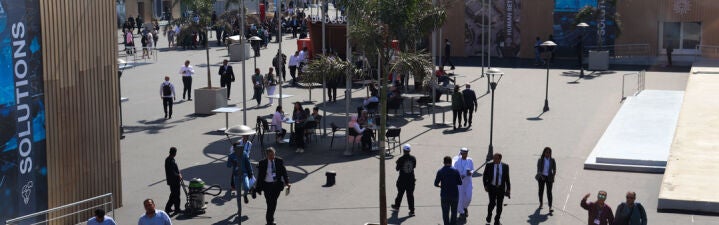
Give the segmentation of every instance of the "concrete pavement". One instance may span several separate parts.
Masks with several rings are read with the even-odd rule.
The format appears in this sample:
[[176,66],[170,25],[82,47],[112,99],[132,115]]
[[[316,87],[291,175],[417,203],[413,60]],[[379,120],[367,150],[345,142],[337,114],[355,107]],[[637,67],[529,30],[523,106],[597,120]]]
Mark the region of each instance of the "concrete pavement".
[[[502,224],[584,224],[587,213],[578,206],[584,193],[592,193],[593,200],[598,190],[606,190],[609,194],[607,202],[614,208],[622,201],[625,191],[637,191],[638,201],[645,205],[651,224],[719,224],[715,217],[684,214],[656,213],[657,197],[663,175],[582,170],[584,161],[620,107],[622,70],[578,79],[576,71],[560,69],[550,71],[549,98],[550,111],[542,114],[546,70],[542,68],[501,68],[506,74],[499,83],[495,96],[494,149],[504,154],[503,161],[511,166],[512,198],[505,201]],[[189,59],[196,69],[193,88],[207,85],[204,50],[166,50],[165,37],[160,36],[160,56],[156,62],[143,63],[125,71],[122,80],[122,96],[129,97],[130,101],[123,103],[123,116],[126,133],[122,143],[123,206],[115,212],[116,220],[123,224],[134,224],[143,211],[141,203],[144,198],[154,198],[159,209],[163,208],[170,191],[164,180],[163,161],[172,145],[179,149],[177,160],[186,181],[199,176],[208,183],[229,187],[229,169],[224,166],[229,145],[223,136],[213,132],[217,127],[224,126],[225,115],[193,116],[193,102],[177,102],[172,120],[164,120],[158,90],[162,77],[169,75],[179,92],[182,85],[177,71],[184,60]],[[278,224],[308,225],[313,224],[361,224],[378,221],[378,160],[375,156],[357,152],[351,157],[342,156],[343,138],[335,140],[335,150],[329,150],[329,136],[308,144],[305,154],[294,153],[294,148],[276,144],[279,156],[285,158],[293,185],[290,196],[281,195],[276,218]],[[391,124],[402,128],[402,141],[413,145],[413,153],[417,158],[416,217],[407,217],[406,199],[398,213],[389,213],[391,224],[441,224],[439,189],[432,186],[436,170],[440,168],[443,155],[456,155],[461,147],[468,147],[476,165],[486,156],[489,134],[489,95],[484,95],[487,80],[479,78],[480,68],[476,65],[457,66],[456,74],[467,75],[458,82],[470,82],[479,96],[479,109],[471,129],[460,129],[456,132],[446,128],[437,129],[431,126],[432,116],[414,117],[395,117]],[[537,159],[543,146],[552,146],[558,166],[557,180],[554,186],[554,214],[549,216],[547,207],[538,211],[537,184],[533,179]],[[208,213],[192,218],[180,216],[173,218],[173,224],[237,224],[235,201],[223,196],[208,199]],[[685,90],[688,71],[675,73],[648,72],[646,89]],[[481,188],[481,176],[474,179],[474,195],[467,224],[483,224],[486,215],[487,195]],[[265,203],[262,195],[243,206],[244,224],[264,224]],[[339,101],[322,108],[327,112],[327,119],[341,126],[345,125],[343,93],[339,91]],[[389,206],[396,194],[394,159],[387,160],[387,201]],[[288,87],[282,93],[296,96],[285,100],[283,106],[288,113],[291,108],[290,102],[307,100],[308,90]],[[240,65],[233,62],[237,79],[233,86],[230,104],[242,105]],[[278,46],[273,42],[256,61],[264,73],[271,64],[271,57]],[[248,125],[254,127],[254,117],[271,114],[275,106],[247,110]],[[223,47],[213,47],[210,51],[210,65],[217,65],[228,56]],[[324,171],[337,170],[337,184],[332,187],[321,187],[325,182]],[[353,89],[352,112],[364,95],[364,89]],[[283,42],[283,52],[297,49],[293,38]],[[242,124],[242,111],[230,115],[230,124]],[[312,100],[321,103],[322,89],[312,89]],[[216,66],[211,69],[212,85],[220,85]],[[247,81],[248,108],[256,105],[250,100],[252,89]],[[255,142],[253,165],[259,157],[259,143]],[[252,61],[247,60],[247,80],[252,73]],[[451,111],[446,119],[451,122]]]

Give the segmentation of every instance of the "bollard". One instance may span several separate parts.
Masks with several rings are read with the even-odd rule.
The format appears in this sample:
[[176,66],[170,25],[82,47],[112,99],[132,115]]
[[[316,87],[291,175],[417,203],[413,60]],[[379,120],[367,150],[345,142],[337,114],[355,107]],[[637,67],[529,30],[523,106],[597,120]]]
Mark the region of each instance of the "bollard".
[[325,183],[324,187],[330,187],[334,185],[336,181],[335,178],[336,176],[336,172],[334,171],[330,171],[326,172],[326,185]]

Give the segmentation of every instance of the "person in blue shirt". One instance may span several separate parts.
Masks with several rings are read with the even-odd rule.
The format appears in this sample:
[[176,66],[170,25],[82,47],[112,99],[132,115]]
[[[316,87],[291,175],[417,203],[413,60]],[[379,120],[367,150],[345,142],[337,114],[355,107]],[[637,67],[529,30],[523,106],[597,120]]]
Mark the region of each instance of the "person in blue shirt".
[[[250,191],[251,186],[251,179],[254,177],[249,158],[249,153],[244,151],[239,151],[245,146],[239,145],[239,142],[234,145],[235,150],[228,156],[227,167],[232,168],[232,179],[236,185],[240,185],[244,191],[241,195],[239,189],[238,190],[237,198],[238,216],[242,216],[239,214],[241,207],[241,202],[240,197],[244,198],[245,203],[249,202],[247,195]],[[253,198],[257,197],[253,194]]]
[[[458,189],[459,185],[462,185],[462,181],[459,172],[452,167],[452,158],[446,155],[443,160],[444,165],[437,173],[434,183],[435,186],[441,188],[440,194],[441,198],[442,217],[445,225],[456,225],[457,219],[457,210],[459,194]],[[451,214],[447,214],[451,212]]]
[[116,222],[110,217],[105,215],[105,211],[103,209],[99,208],[94,211],[95,216],[91,218],[87,221],[87,225],[116,225]]

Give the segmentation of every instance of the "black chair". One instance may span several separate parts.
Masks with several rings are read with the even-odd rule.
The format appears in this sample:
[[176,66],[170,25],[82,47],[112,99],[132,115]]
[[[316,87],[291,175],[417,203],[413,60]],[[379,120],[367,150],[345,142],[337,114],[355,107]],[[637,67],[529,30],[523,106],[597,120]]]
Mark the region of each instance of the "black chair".
[[344,129],[339,127],[333,122],[331,124],[332,133],[332,137],[331,141],[330,150],[332,150],[333,143],[335,136],[336,132],[340,131],[344,131]]
[[[315,131],[317,127],[318,123],[317,121],[309,121],[304,124],[305,139],[308,140],[305,142],[310,142],[313,134],[316,134]],[[316,142],[316,137],[315,140]]]
[[389,101],[388,100],[387,107],[387,112],[389,112],[389,110],[394,110],[394,113],[396,116],[398,109],[402,108],[403,112],[404,112],[403,102],[403,98],[399,97],[401,98],[396,98]]
[[400,139],[401,128],[389,128],[386,132],[385,137],[386,135],[386,141],[387,145],[392,144],[392,148],[388,149],[387,152],[391,155],[394,151],[395,148],[400,144],[401,144],[401,137]]
[[372,116],[376,114],[377,114],[379,107],[379,102],[369,102],[365,107],[368,112],[369,115]]

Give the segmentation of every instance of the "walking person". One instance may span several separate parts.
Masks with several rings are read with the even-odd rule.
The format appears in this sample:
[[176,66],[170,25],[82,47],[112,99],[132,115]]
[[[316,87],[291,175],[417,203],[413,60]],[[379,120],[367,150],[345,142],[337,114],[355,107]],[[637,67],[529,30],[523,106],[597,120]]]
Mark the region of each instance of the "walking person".
[[458,119],[460,128],[462,125],[462,113],[465,108],[464,98],[462,94],[463,93],[459,91],[459,86],[455,85],[454,87],[454,91],[452,95],[452,105],[451,103],[453,114],[453,129],[456,130],[457,128],[456,123]]
[[165,212],[161,210],[156,210],[154,200],[148,198],[143,201],[143,205],[146,212],[140,217],[138,221],[138,225],[172,225],[169,215]]
[[503,207],[503,200],[505,195],[510,196],[511,185],[510,181],[509,168],[507,164],[501,162],[502,156],[499,152],[493,155],[493,163],[488,165],[485,168],[483,175],[483,182],[485,191],[488,193],[489,197],[488,213],[486,219],[487,224],[491,223],[492,212],[496,205],[496,215],[494,219],[494,225],[500,225],[500,219]]
[[588,215],[587,222],[588,225],[612,225],[615,219],[611,208],[605,202],[607,195],[606,191],[602,190],[598,192],[597,201],[587,203],[587,198],[591,195],[588,193],[581,199],[580,206],[584,209],[588,211]]
[[546,185],[546,191],[550,214],[554,211],[552,207],[552,203],[553,199],[552,194],[552,188],[556,172],[556,164],[555,160],[552,156],[552,149],[549,147],[545,147],[540,157],[537,162],[537,173],[534,178],[537,180],[539,189],[538,193],[539,201],[539,208],[541,209],[543,206],[543,193]]
[[295,86],[297,85],[296,75],[299,64],[301,59],[299,55],[299,51],[296,51],[295,54],[290,56],[289,63],[290,75],[292,79],[292,85]]
[[444,225],[456,225],[457,217],[457,210],[459,194],[458,190],[458,186],[462,185],[462,180],[458,171],[452,167],[452,158],[446,155],[443,159],[443,166],[437,173],[434,183],[435,187],[440,187],[441,191],[440,191],[442,214]]
[[266,148],[267,156],[268,157],[258,162],[258,180],[256,190],[264,192],[264,196],[266,200],[267,207],[266,216],[266,224],[271,225],[275,225],[274,219],[274,215],[277,205],[278,198],[285,186],[289,189],[291,187],[283,159],[275,156],[275,149],[272,147]]
[[646,212],[644,208],[640,203],[636,202],[636,193],[631,191],[626,193],[626,201],[617,206],[614,222],[614,225],[647,225],[647,217]]
[[538,65],[544,65],[545,62],[541,59],[542,48],[541,44],[542,44],[540,37],[536,37],[535,42],[534,48],[535,56],[535,66]]
[[190,64],[189,60],[184,61],[184,65],[180,68],[179,73],[182,77],[183,87],[183,99],[184,101],[185,97],[187,93],[187,99],[188,101],[192,101],[191,93],[192,83],[192,76],[195,72],[193,68]]
[[[228,155],[227,167],[231,167],[232,174],[231,179],[232,177],[232,189],[235,189],[236,185],[240,185],[243,191],[241,195],[238,189],[236,199],[237,201],[238,217],[242,217],[241,208],[241,198],[243,198],[246,205],[249,201],[247,195],[250,191],[251,186],[250,181],[253,177],[253,173],[250,162],[248,154],[241,150],[246,147],[240,142],[238,142],[233,145],[234,151]],[[257,197],[253,193],[253,198]]]
[[462,114],[463,114],[464,120],[464,126],[467,127],[471,127],[472,124],[473,112],[476,112],[478,108],[476,93],[470,88],[470,84],[469,83],[465,84],[465,90],[461,91],[464,98],[464,101],[465,107]]
[[451,53],[451,42],[447,39],[445,39],[444,56],[443,62],[442,65],[445,66],[449,64],[450,66],[450,70],[455,70],[455,66],[454,65],[451,61],[450,59]]
[[273,67],[275,67],[277,71],[277,72],[280,76],[281,74],[282,82],[286,82],[286,75],[287,73],[285,68],[287,63],[287,57],[285,54],[281,54],[280,56],[279,52],[273,59],[272,61]]
[[[181,212],[180,203],[181,203],[180,196],[180,186],[183,178],[175,161],[175,157],[177,153],[177,149],[175,147],[171,147],[169,151],[169,156],[165,159],[165,163],[164,167],[165,169],[166,181],[170,188],[171,193],[165,207],[165,212],[171,213],[172,212],[178,213]],[[172,210],[172,206],[174,206],[174,210]],[[154,201],[153,203],[153,210],[154,208]]]
[[415,213],[414,202],[414,198],[413,191],[414,193],[416,178],[415,180],[414,170],[416,167],[416,158],[410,154],[411,148],[411,144],[406,144],[402,146],[403,151],[403,155],[397,159],[396,164],[396,170],[399,171],[399,175],[396,184],[398,191],[394,204],[391,205],[391,208],[398,211],[400,207],[404,193],[406,192],[409,209],[409,215],[414,217]]
[[164,80],[165,80],[161,85],[160,90],[160,94],[163,104],[163,109],[165,114],[164,118],[167,119],[171,119],[172,114],[173,110],[173,103],[175,99],[175,89],[173,84],[169,82],[170,78],[169,76],[165,76]]
[[220,86],[222,87],[226,87],[227,89],[227,100],[230,100],[231,87],[231,83],[235,81],[235,77],[232,66],[228,65],[228,61],[229,60],[225,59],[222,66],[220,66],[218,73],[220,76]]
[[468,156],[468,148],[464,147],[460,149],[459,155],[453,158],[453,168],[458,171],[462,180],[462,185],[459,186],[458,211],[460,218],[468,218],[468,208],[471,202],[472,198],[472,174],[474,171],[474,167],[472,158]]
[[94,211],[95,216],[91,218],[87,221],[87,225],[116,225],[116,222],[110,217],[105,215],[105,210],[100,208],[99,208]]
[[255,73],[251,78],[254,85],[253,89],[254,91],[253,100],[254,98],[257,102],[257,107],[259,107],[261,103],[262,94],[265,81],[263,76],[261,73],[259,68],[255,68]]
[[[277,78],[273,72],[273,67],[268,67],[268,72],[265,76],[265,85],[267,88],[267,95],[270,96],[274,95],[275,90],[278,84]],[[268,105],[272,107],[274,98],[269,98],[269,102]]]

